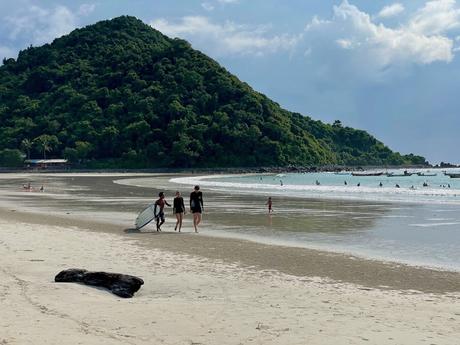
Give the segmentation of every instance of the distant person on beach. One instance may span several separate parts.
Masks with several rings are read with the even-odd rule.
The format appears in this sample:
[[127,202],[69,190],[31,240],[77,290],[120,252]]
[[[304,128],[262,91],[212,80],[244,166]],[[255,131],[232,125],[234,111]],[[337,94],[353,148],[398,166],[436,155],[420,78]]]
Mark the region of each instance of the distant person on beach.
[[316,182],[315,182],[318,187],[320,184],[320,183],[317,179]]
[[175,197],[173,201],[173,212],[176,216],[176,220],[175,231],[177,231],[181,232],[182,223],[184,214],[185,214],[185,208],[184,201],[179,191],[176,191]]
[[202,213],[204,209],[202,191],[201,193],[200,188],[197,184],[194,188],[194,190],[190,195],[190,208],[193,215],[193,222],[194,228],[196,233],[198,233],[198,225],[200,224],[202,217]]
[[395,185],[396,188],[400,188],[400,185],[398,184]]
[[379,187],[383,187],[383,185],[381,181],[379,184]]
[[347,181],[344,181],[344,185],[347,185]]
[[157,232],[161,232],[161,225],[165,222],[164,209],[165,205],[170,206],[168,207],[172,206],[165,200],[164,192],[160,192],[159,194],[159,198],[155,203],[155,216],[156,222]]
[[280,186],[283,186],[283,182],[284,181],[280,180]]
[[266,203],[267,206],[268,204],[268,212],[269,214],[273,212],[272,205],[272,199],[273,198],[269,197]]
[[360,187],[360,183],[359,184],[358,182],[357,187]]
[[41,191],[39,192],[44,192],[44,186],[42,185],[39,190]]

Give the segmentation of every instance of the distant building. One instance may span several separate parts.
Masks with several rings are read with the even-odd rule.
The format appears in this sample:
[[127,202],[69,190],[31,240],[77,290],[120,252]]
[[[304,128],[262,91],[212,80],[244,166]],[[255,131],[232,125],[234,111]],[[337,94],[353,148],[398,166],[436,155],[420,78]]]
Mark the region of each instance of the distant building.
[[69,164],[67,159],[28,159],[24,161],[24,163],[26,168],[35,169],[49,169],[47,168],[56,169],[63,169],[68,168]]

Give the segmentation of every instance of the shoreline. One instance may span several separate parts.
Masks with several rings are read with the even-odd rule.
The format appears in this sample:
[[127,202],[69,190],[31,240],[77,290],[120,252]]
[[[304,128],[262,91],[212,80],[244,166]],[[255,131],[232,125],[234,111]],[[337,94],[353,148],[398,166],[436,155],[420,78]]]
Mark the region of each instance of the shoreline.
[[336,253],[312,249],[263,244],[246,240],[193,234],[189,233],[135,231],[122,225],[91,220],[78,220],[71,216],[43,215],[0,208],[0,219],[16,222],[24,222],[30,224],[55,226],[72,228],[99,233],[105,233],[132,240],[136,240],[137,245],[149,249],[165,250],[169,252],[200,257],[229,264],[236,264],[248,268],[253,268],[261,271],[268,270],[299,277],[316,277],[342,283],[349,283],[371,289],[394,290],[441,294],[460,293],[460,272],[440,270],[382,261],[367,259],[346,254]]

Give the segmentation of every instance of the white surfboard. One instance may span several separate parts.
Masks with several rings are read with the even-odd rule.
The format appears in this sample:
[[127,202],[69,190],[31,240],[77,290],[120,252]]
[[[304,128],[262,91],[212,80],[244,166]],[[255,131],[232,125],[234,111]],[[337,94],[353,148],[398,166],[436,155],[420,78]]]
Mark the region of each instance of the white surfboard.
[[136,230],[138,230],[150,223],[156,216],[155,207],[156,209],[155,204],[151,204],[141,212],[137,217],[135,223]]

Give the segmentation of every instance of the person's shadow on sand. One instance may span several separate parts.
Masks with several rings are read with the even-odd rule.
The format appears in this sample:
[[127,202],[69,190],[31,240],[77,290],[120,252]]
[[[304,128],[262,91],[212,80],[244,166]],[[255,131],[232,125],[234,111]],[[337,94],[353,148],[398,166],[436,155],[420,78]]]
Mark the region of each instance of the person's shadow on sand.
[[123,232],[128,234],[133,233],[141,233],[143,232],[139,229],[133,228],[129,228],[122,230],[125,231]]
[[158,232],[155,230],[150,230],[142,231],[142,229],[130,228],[128,228],[123,230],[125,234],[132,234],[159,235],[170,235],[181,234],[181,232],[167,231],[162,231]]

